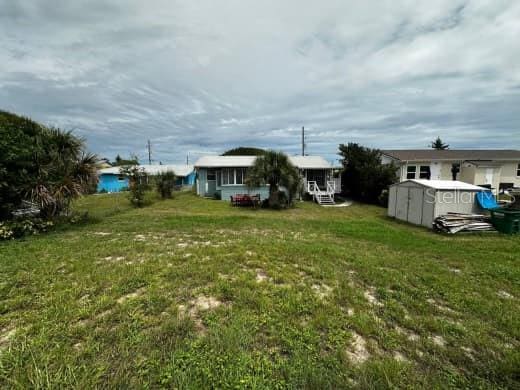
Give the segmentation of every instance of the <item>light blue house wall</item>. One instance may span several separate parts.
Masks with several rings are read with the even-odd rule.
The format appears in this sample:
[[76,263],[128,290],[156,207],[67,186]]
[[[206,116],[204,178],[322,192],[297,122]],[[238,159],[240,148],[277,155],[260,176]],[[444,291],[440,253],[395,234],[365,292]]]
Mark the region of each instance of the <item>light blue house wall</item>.
[[[260,195],[261,200],[269,198],[269,187],[265,186],[258,188],[250,189],[245,185],[226,185],[218,184],[219,181],[217,176],[216,176],[216,180],[208,180],[208,168],[199,168],[197,174],[196,187],[198,195],[206,197],[213,197],[217,194],[222,198],[220,199],[229,201],[231,196],[241,194]],[[212,169],[215,171],[215,175],[221,175],[220,174],[220,169]]]
[[101,174],[98,181],[97,190],[99,192],[119,192],[128,189],[129,183],[128,178],[120,175],[110,174]]
[[195,184],[196,174],[197,173],[193,172],[186,176],[181,176],[176,178],[176,185],[179,186],[192,186]]

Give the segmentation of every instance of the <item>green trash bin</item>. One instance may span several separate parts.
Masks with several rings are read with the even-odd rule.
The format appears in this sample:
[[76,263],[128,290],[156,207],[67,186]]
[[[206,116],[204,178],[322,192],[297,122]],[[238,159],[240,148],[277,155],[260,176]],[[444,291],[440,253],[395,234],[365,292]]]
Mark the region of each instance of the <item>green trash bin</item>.
[[503,208],[499,209],[494,209],[490,210],[491,216],[491,221],[494,227],[500,232],[508,234],[520,234],[520,210],[515,210]]

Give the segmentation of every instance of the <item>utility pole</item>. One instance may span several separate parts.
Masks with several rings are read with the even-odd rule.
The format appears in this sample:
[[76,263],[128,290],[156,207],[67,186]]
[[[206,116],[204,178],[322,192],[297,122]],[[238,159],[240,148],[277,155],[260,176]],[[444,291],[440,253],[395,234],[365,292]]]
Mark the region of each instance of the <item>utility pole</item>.
[[151,144],[150,140],[148,140],[147,145],[148,151],[148,155],[149,165],[151,165],[151,160],[152,162],[151,155]]
[[189,165],[189,151],[186,156],[186,165]]
[[302,145],[302,156],[305,156],[305,130],[303,126],[302,127],[302,141],[301,139]]

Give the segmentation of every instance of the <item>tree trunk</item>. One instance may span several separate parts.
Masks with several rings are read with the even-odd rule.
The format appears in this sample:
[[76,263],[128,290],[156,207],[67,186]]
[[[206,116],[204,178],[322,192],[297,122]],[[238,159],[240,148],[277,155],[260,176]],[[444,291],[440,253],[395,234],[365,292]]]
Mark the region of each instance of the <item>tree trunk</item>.
[[280,206],[279,204],[278,185],[274,184],[271,183],[269,189],[269,198],[268,203],[270,208],[277,208]]

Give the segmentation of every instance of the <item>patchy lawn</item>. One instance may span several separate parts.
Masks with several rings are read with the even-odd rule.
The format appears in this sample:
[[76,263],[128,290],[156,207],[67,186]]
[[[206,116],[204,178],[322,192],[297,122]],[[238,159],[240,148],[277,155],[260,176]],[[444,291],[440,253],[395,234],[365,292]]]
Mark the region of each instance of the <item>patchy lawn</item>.
[[387,219],[384,209],[359,204],[344,208],[323,208],[306,202],[289,211],[234,209],[224,202],[201,199],[187,193],[142,209],[131,209],[123,195],[90,196],[80,201],[76,208],[91,211],[94,223],[23,240],[0,243],[0,387],[125,387],[232,388],[458,387],[519,387],[520,373],[520,265],[520,237],[481,235],[447,237]]

